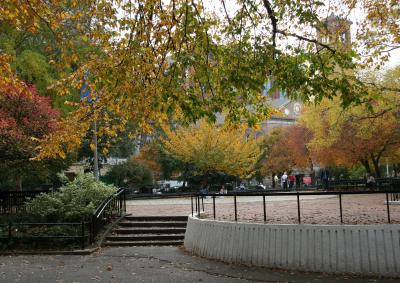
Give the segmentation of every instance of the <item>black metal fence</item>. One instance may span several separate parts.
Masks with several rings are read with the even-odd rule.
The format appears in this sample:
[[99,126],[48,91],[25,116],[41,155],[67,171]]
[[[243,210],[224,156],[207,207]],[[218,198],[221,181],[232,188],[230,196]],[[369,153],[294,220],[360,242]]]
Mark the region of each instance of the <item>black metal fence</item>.
[[50,191],[48,190],[37,190],[35,191],[6,191],[0,192],[0,214],[14,214],[22,212],[25,212],[25,205],[24,205],[26,201],[37,196],[42,193],[47,193]]
[[[69,240],[80,243],[80,247],[84,249],[86,244],[90,238],[89,223],[85,222],[69,223],[16,223],[10,222],[7,224],[0,225],[0,239],[9,243],[13,242],[18,243],[30,241],[30,243],[34,242],[50,240]],[[49,244],[45,242],[46,247]]]
[[122,216],[126,211],[126,195],[125,193],[126,191],[123,187],[114,194],[105,200],[96,210],[90,219],[90,241],[93,242],[101,229],[114,218]]
[[[340,223],[344,224],[342,195],[356,195],[379,194],[385,194],[386,206],[387,222],[391,224],[390,205],[390,201],[393,201],[393,195],[398,195],[400,192],[399,188],[395,191],[391,190],[387,191],[331,191],[299,192],[276,192],[254,193],[230,193],[222,195],[224,196],[233,196],[234,220],[237,221],[238,219],[237,197],[258,196],[263,200],[263,216],[264,222],[267,222],[266,197],[285,196],[295,196],[297,201],[297,220],[300,225],[301,223],[301,203],[300,196],[334,195],[338,196],[338,208],[340,220]],[[216,197],[222,196],[219,194],[197,194],[191,196],[191,209],[192,217],[196,212],[199,216],[202,210],[204,213],[204,198],[208,197],[212,198],[212,208],[213,218],[216,219]]]
[[[0,240],[4,243],[11,243],[27,241],[36,242],[48,240],[68,240],[80,243],[80,246],[83,250],[87,244],[93,243],[98,234],[105,225],[114,219],[123,215],[126,211],[126,206],[125,189],[120,189],[101,203],[91,217],[85,221],[72,223],[21,223],[11,222],[0,225]],[[36,196],[33,194],[17,194],[18,201],[22,201],[24,197],[28,198],[28,196]],[[22,203],[18,203],[19,212],[24,212]],[[16,208],[10,205],[13,211],[12,213],[16,213]]]
[[364,179],[334,180],[329,180],[327,189],[321,184],[317,187],[321,189],[338,190],[373,190],[377,191],[388,190],[393,190],[400,187],[400,178],[377,178],[373,183],[369,183]]

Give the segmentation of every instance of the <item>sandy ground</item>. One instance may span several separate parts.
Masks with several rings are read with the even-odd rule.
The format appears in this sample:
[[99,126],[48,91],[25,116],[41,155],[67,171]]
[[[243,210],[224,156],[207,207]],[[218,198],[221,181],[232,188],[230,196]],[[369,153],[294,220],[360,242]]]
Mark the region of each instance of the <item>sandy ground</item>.
[[[372,195],[348,195],[342,196],[343,218],[344,224],[383,224],[388,222],[387,211],[387,207],[385,203],[386,198],[384,194]],[[339,199],[337,196],[305,196],[300,198],[301,218],[301,223],[308,224],[340,224]],[[187,215],[191,213],[191,202],[190,198],[177,198],[171,199],[131,200],[127,202],[127,212],[134,216],[161,215]],[[267,197],[266,202],[266,215],[268,223],[291,224],[298,223],[297,210],[297,202],[295,197],[287,196],[277,196],[275,197]],[[237,209],[238,221],[245,222],[264,222],[263,205],[262,196],[253,196],[249,197],[237,196]],[[216,219],[221,220],[229,220],[234,221],[234,204],[233,197],[225,197],[216,198]],[[392,223],[400,223],[400,205],[390,205],[390,217]],[[204,218],[213,218],[212,199],[204,199]]]

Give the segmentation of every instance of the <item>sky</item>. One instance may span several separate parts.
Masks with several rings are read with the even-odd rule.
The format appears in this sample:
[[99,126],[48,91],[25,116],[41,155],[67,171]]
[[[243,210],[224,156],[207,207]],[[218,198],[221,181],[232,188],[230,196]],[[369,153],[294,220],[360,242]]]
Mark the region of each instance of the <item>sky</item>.
[[[361,20],[364,19],[365,15],[361,8],[356,8],[348,15],[348,19],[352,21],[353,23],[351,27],[351,33],[353,39],[357,31],[358,26]],[[390,56],[388,61],[383,65],[383,70],[391,68],[400,65],[400,48],[390,51]],[[225,15],[222,4],[221,5],[221,0],[204,0],[204,5],[212,11],[223,16]],[[340,0],[321,0],[325,2],[325,6],[323,10],[322,15],[329,15],[332,11],[330,7],[334,5],[340,6],[344,7]],[[236,0],[225,0],[225,5],[228,12],[233,14],[236,9],[237,11],[238,5],[236,4]]]

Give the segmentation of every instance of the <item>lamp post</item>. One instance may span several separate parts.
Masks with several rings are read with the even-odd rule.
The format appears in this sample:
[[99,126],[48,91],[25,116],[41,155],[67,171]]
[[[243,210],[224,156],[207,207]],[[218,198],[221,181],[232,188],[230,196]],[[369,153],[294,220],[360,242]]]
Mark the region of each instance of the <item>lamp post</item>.
[[[93,142],[94,146],[93,153],[93,172],[94,176],[97,181],[99,180],[99,174],[98,153],[98,149],[97,128],[97,123],[96,118],[93,123]],[[84,75],[84,80],[82,86],[80,90],[80,96],[81,100],[86,100],[85,102],[90,105],[92,111],[94,110],[93,103],[98,101],[98,96],[94,99],[91,98],[90,95],[91,92],[86,82],[90,73],[87,69]]]

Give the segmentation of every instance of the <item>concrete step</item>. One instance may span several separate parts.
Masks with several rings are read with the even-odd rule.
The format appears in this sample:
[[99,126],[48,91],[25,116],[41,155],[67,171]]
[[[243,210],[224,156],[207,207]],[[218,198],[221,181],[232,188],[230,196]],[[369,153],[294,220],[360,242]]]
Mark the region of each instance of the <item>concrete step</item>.
[[108,246],[178,246],[183,245],[183,241],[181,240],[176,240],[172,241],[120,241],[122,242],[114,241],[107,241],[103,243],[103,245]]
[[160,221],[127,221],[125,220],[121,222],[120,221],[119,226],[124,227],[186,227],[187,223],[186,221],[164,221],[166,222]]
[[161,235],[141,234],[134,234],[132,235],[111,235],[106,237],[107,242],[108,241],[116,241],[120,242],[125,241],[135,241],[133,242],[140,241],[162,241],[179,240],[183,240],[184,238],[184,234],[165,234]]
[[138,228],[132,227],[126,227],[124,228],[117,228],[112,231],[112,234],[184,234],[186,230],[185,228],[179,227],[142,227]]
[[187,221],[189,217],[185,216],[127,216],[123,219],[126,221],[131,221],[135,222],[142,221],[162,222],[171,221],[173,222],[178,221]]

